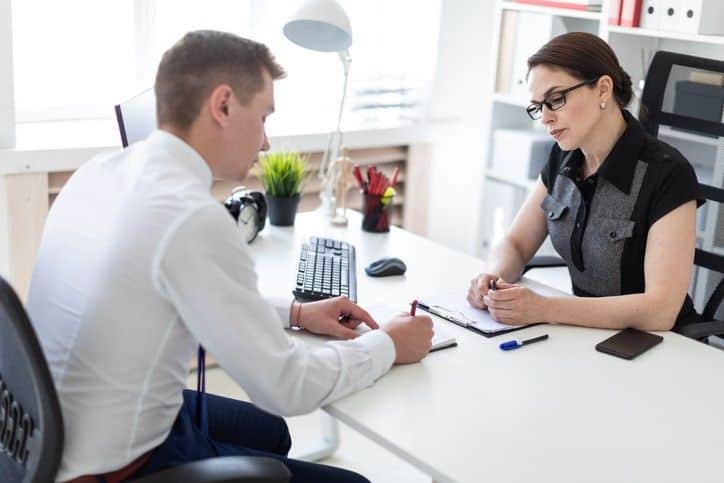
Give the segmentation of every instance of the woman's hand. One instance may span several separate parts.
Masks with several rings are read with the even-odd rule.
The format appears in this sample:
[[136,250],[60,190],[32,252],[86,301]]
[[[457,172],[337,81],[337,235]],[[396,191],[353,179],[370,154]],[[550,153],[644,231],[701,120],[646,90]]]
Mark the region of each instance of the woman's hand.
[[492,291],[488,291],[484,298],[484,302],[494,320],[503,323],[513,325],[521,325],[541,322],[545,322],[544,310],[548,299],[523,286],[499,281],[497,284],[497,290]]
[[472,279],[467,296],[467,300],[470,305],[479,309],[486,309],[487,305],[484,298],[488,293],[491,280],[495,280],[497,285],[498,281],[502,282],[499,276],[485,273],[481,273],[476,277]]
[[313,302],[304,303],[294,302],[290,311],[291,325],[301,327],[315,334],[333,336],[342,339],[352,339],[357,337],[361,334],[354,330],[359,324],[364,323],[372,329],[379,329],[378,325],[369,313],[344,296]]

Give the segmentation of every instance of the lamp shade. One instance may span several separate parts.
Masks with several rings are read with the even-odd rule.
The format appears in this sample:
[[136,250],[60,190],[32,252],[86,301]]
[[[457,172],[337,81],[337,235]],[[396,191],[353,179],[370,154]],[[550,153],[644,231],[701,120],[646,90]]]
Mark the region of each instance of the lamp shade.
[[306,0],[284,26],[283,31],[286,37],[291,41],[307,49],[325,52],[337,52],[346,50],[352,43],[352,32],[349,18],[340,4],[334,0]]

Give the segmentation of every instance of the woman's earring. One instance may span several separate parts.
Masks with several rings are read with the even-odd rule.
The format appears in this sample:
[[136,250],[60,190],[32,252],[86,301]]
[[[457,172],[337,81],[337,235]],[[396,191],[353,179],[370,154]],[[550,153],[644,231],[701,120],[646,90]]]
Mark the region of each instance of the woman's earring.
[[606,105],[606,103],[602,101],[600,104],[600,108],[601,110],[605,109]]

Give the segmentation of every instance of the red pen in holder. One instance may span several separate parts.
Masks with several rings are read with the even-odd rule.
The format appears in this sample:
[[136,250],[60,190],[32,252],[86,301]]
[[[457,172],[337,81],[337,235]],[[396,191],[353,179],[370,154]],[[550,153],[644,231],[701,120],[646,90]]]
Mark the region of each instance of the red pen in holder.
[[[368,166],[367,171],[367,182],[363,180],[358,165],[353,171],[362,190],[363,198],[363,212],[362,229],[369,232],[388,232],[390,225],[390,208],[395,191],[393,187],[385,175],[373,166]],[[397,178],[398,170],[396,169],[393,178]]]

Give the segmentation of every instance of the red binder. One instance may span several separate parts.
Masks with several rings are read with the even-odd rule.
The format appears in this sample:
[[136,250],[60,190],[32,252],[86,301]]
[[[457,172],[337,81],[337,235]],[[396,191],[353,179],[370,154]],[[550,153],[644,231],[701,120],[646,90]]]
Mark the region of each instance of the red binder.
[[642,0],[622,0],[621,5],[620,25],[630,27],[638,27],[640,23],[640,19],[642,4]]
[[623,0],[609,0],[609,25],[621,25],[621,11]]

